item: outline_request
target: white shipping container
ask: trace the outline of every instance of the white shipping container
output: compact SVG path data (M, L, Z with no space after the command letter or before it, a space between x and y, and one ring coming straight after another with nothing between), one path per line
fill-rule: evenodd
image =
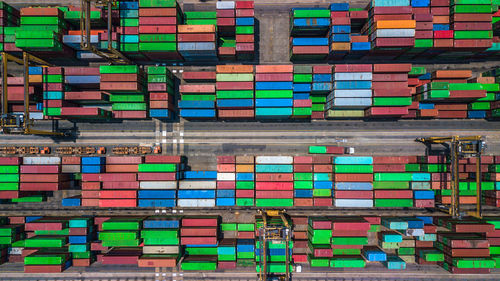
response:
M142 247L143 251L143 254L178 254L179 252L179 246L144 246Z
M236 179L236 174L234 173L217 173L217 181L235 181Z
M408 236L424 236L425 234L424 230L422 229L406 229L406 231L405 235Z
M177 181L141 181L140 184L140 189L177 189Z
M235 1L217 1L216 4L216 9L235 9Z
M371 37L374 39L375 38L387 37L388 38L403 38L414 37L415 35L415 29L379 29L372 33Z
M373 207L373 200L369 199L335 199L335 207Z
M61 172L64 173L80 173L81 171L81 166L79 165L62 165Z
M215 207L215 199L178 199L177 203L178 207Z
M59 157L24 157L23 160L23 164L28 165L56 165L61 164L61 158Z
M293 157L291 156L256 156L255 160L256 162L256 164L293 164Z
M350 72L346 73L340 72L339 73L335 73L334 77L334 81L371 81L373 76L371 72Z
M216 181L179 181L179 189L193 189L197 190L216 189Z
M335 98L365 98L372 97L372 89L356 90L350 89L352 90L335 90L331 93L333 93Z

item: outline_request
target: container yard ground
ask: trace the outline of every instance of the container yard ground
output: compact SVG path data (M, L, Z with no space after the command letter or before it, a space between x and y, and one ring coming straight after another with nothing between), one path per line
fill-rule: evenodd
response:
M366 281L391 280L398 281L437 280L441 281L454 280L498 280L500 277L500 270L493 270L491 274L487 275L452 275L437 266L428 266L408 265L407 269L403 271L393 271L389 272L380 264L369 264L363 270L349 269L344 270L334 269L330 269L326 272L324 268L316 268L302 267L302 273L293 273L293 280L323 281L332 280L341 281L339 280ZM94 263L91 267L83 268L72 267L60 274L55 279L53 274L38 274L34 275L22 273L23 268L21 264L16 264L8 263L0 266L0 270L2 270L2 280L32 280L34 276L38 277L37 280L130 280L138 281L159 279L155 275L154 269L142 268L126 266L113 266ZM179 280L185 281L206 280L231 280L238 281L255 280L257 274L246 268L241 268L234 270L219 270L215 272L183 272L181 277L179 273L173 273L169 270L163 278L158 280Z
M32 145L55 146L87 145L102 146L152 144L163 144L166 153L181 154L198 157L191 163L201 169L213 168L215 164L205 161L205 157L216 155L247 154L305 154L310 144L336 144L355 147L358 154L367 154L380 155L389 154L398 155L417 154L424 155L425 146L414 141L416 137L462 135L485 135L488 146L486 154L500 151L500 127L495 123L482 120L435 120L430 127L428 121L411 121L375 121L371 122L355 121L320 121L309 123L294 123L282 122L270 123L248 122L184 122L180 125L167 123L157 127L153 121L133 121L121 123L103 123L98 126L94 123L80 123L74 124L64 121L59 122L59 128L71 129L75 125L79 137L75 139L52 139L48 137L32 136L0 136L4 145ZM51 122L37 122L37 129L50 129Z

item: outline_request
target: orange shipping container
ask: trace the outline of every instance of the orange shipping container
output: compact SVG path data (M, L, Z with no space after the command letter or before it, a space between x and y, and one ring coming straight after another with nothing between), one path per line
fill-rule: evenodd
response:
M373 174L335 174L335 182L372 182L373 180Z
M239 173L253 173L254 171L254 166L252 165L243 165L239 164L237 165L236 166L236 172ZM238 163L238 158L237 161Z
M215 25L178 25L178 33L214 33L215 31Z
M138 172L138 166L137 164L134 164L130 165L106 165L106 172L111 173L133 172Z
M381 20L374 23L375 30L376 29L411 29L416 28L416 21L412 20L389 20L387 21Z
M331 49L335 51L347 51L351 49L351 47L350 43L331 43Z
M257 65L256 68L256 73L293 73L293 65Z
M216 72L219 73L253 73L254 69L253 65L217 65L216 68Z
M440 79L447 78L459 78L466 79L471 77L472 75L472 71L470 70L437 70L432 73L432 78L442 78Z

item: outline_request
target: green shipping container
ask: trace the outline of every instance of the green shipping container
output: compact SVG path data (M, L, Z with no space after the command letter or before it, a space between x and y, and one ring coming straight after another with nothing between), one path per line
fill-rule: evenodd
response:
M178 168L178 165L176 164L139 164L138 167L138 171L141 172L176 172Z
M375 207L413 207L413 199L374 199L374 203Z
M175 0L139 0L139 7L144 8L160 8L177 7L177 1Z
M373 166L371 165L334 165L335 173L373 173Z
M411 105L412 102L411 97L374 97L373 100L373 106L407 106Z
M139 72L139 69L137 65L102 65L99 67L101 75L102 74L118 74L122 73L131 74L135 74Z
M245 99L254 98L254 94L253 90L236 90L232 91L228 90L229 91L217 91L216 94L217 98L222 99Z
M281 199L283 198L277 199L278 198L270 199L266 199L258 198L260 199L256 199L256 206L259 207L268 207L277 206L292 207L293 205L293 199Z
M493 32L491 31L454 31L454 38L457 39L491 39L493 36Z
M327 153L327 149L326 146L309 146L309 153L312 154L325 154Z
M9 165L10 166L5 165L7 166L0 166L0 174L12 174L19 173L19 166ZM0 177L0 181L2 180Z
M112 106L112 110L115 111L142 111L147 110L147 104L145 103L114 103Z
M291 90L256 90L255 93L255 98L293 98L293 91Z
M292 17L295 18L330 18L331 16L330 10L326 9L319 9L317 10L293 10L292 13Z
M139 50L144 51L148 51L169 52L173 52L177 51L177 43L173 42L174 43L166 42L140 42L138 45Z

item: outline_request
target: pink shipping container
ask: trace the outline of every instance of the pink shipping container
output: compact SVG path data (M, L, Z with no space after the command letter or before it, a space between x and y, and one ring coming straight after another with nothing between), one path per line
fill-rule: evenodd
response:
M255 185L255 189L258 190L293 190L293 182L256 182Z
M138 173L137 176L137 180L142 181L173 181L177 180L177 173Z
M172 156L149 155L145 156L145 163L169 163L174 164L181 163L181 156Z
M216 218L183 218L181 224L184 228L184 226L189 227L217 227L218 225L218 219Z
M311 156L294 156L294 164L312 164L313 160L313 157Z
M125 157L123 156L109 156L107 157L106 158L106 164L138 164L142 163L142 157L140 156Z

